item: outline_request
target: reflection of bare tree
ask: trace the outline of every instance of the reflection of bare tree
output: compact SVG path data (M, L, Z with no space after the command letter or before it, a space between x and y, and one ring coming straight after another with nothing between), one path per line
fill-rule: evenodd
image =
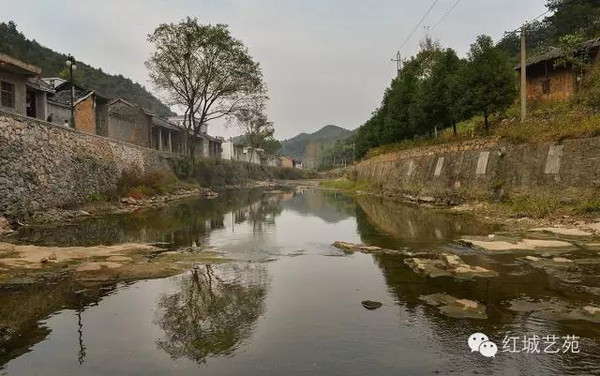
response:
M157 345L175 359L185 357L200 363L204 363L207 356L229 355L250 335L255 322L264 310L263 302L266 294L266 270L263 265L248 264L243 266L237 265L223 265L216 270L208 265L179 278L177 292L163 295L159 301L155 321L165 332L165 336L157 341Z
M271 226L275 225L275 217L281 213L283 209L280 204L282 197L279 195L274 195L253 204L248 207L248 219L252 225L254 233L260 233L264 231L264 225Z
M78 318L78 330L77 328L79 345L78 360L79 364L82 366L85 361L86 353L86 347L83 341L83 327L81 315L82 311L82 307L79 307L76 312L76 314Z

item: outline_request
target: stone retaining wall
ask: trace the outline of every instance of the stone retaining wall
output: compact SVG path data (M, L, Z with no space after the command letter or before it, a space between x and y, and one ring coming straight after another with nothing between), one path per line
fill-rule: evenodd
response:
M379 156L362 162L353 167L354 177L371 183L385 194L391 195L408 194L428 195L440 198L452 197L492 199L514 194L525 195L547 192L565 199L582 196L598 196L600 192L600 137L565 140L561 143L511 144L492 138L474 140L466 142L437 146L411 149Z
M6 213L18 215L53 207L61 207L80 204L93 193L115 193L122 169L135 166L143 172L171 168L173 162L182 158L178 155L161 152L81 132L71 129L5 112L0 112L0 214Z

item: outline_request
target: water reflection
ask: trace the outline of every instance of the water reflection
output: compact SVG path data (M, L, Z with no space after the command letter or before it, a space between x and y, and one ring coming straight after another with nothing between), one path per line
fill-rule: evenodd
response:
M588 292L565 288L565 284L540 271L515 262L513 255L488 255L449 243L464 234L482 235L494 230L468 216L450 215L371 197L350 198L336 193L315 191L276 193L250 191L225 194L215 201L190 200L162 209L92 221L55 229L29 229L19 235L42 243L93 244L129 241L167 242L174 247L195 242L216 247L240 260L278 260L270 263L243 262L201 267L189 273L166 280L145 281L129 285L83 285L67 278L44 284L33 284L0 291L0 365L10 374L35 374L42 364L45 375L81 374L197 374L201 372L208 375L397 374L592 374L598 369L600 329L597 324L578 321L556 321L508 311L507 302L524 295L542 300L555 299L576 303L596 304L598 298ZM406 266L402 256L357 254L345 257L322 257L340 254L328 246L335 240L361 242L397 249L406 247L435 252L453 250L466 262L499 271L499 278L458 281L451 278L424 279ZM467 336L481 330L500 342L505 332L582 336L581 354L529 357L524 354L504 354L490 361L472 355L464 344ZM442 316L437 309L422 303L420 296L442 292L461 298L475 300L487 306L488 320L454 319ZM359 303L367 298L385 303L379 311L366 311Z
M267 277L266 268L261 264L234 265L221 266L216 269L209 265L194 270L189 274L180 277L176 283L177 288L175 292L162 295L159 299L155 322L164 332L164 336L157 341L157 346L166 352L175 360L184 357L199 363L204 363L207 357L232 354L243 341L248 338L257 319L264 311L264 299L267 287Z
M405 247L420 248L429 248L433 246L447 243L464 235L488 235L495 227L478 221L474 217L424 209L377 197L359 196L356 200L356 218L359 232L364 243L375 244L394 249Z
M116 215L80 221L68 226L39 226L23 228L18 234L17 240L23 243L64 246L87 246L103 244L109 245L129 242L152 243L168 243L175 247L180 246L188 246L193 242L200 244L207 243L211 232L226 228L225 216L233 212L236 223L248 222L260 232L264 226L272 225L276 216L282 211L280 203L287 195L270 195L258 190L242 190L234 192L224 192L220 198L215 200L204 200L192 199L180 202L167 207L136 212L123 215Z

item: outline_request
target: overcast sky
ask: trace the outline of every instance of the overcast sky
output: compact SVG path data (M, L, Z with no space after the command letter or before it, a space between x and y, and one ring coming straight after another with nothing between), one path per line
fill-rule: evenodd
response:
M327 124L335 124L350 129L360 126L380 103L384 91L395 74L395 64L390 60L434 1L430 0L124 0L82 1L53 0L23 1L0 0L1 18L5 21L14 20L25 35L54 50L72 54L78 59L112 74L121 74L142 84L154 92L143 63L153 51L145 37L160 23L177 21L186 16L194 16L204 23L227 23L233 35L244 42L256 60L260 62L269 90L269 113L276 126L276 136L282 140L303 132L313 132ZM462 0L456 7L430 34L445 46L454 48L463 56L478 34L489 34L496 40L502 37L504 31L513 29L544 12L546 0ZM418 51L418 42L425 34L425 26L434 27L457 0L439 0L423 24L401 51L406 57ZM224 129L223 124L212 124L209 128L210 134L228 136L240 133L234 129Z

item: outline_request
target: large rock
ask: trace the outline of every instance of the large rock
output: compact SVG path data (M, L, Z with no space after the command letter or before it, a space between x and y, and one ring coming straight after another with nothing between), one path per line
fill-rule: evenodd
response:
M0 217L0 236L3 236L11 233L14 232L14 231L10 225L10 224L7 219L1 216Z
M418 274L432 278L447 276L452 276L461 279L471 279L477 277L484 278L497 277L498 273L480 266L475 266L467 264L457 255L442 254L433 259L417 258L410 258L403 261Z
M436 294L421 296L419 299L434 307L438 307L440 313L453 318L464 318L485 319L487 318L486 307L478 302L466 299L459 299L453 296L447 294L443 294Z

